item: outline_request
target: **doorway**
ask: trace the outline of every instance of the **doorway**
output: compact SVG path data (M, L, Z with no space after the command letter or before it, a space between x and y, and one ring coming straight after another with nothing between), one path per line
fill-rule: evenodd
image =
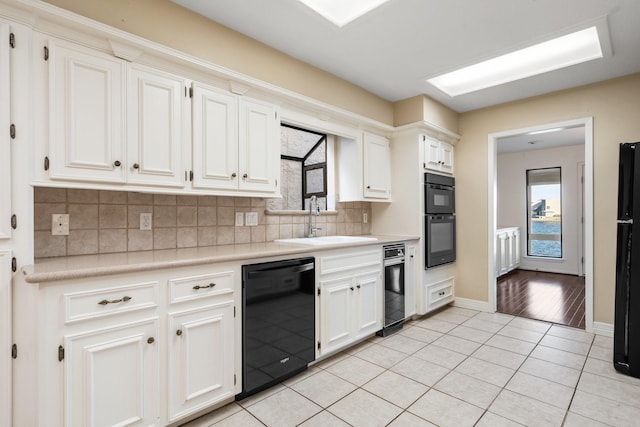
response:
M584 282L583 326L588 332L593 330L593 193L592 118L585 118L570 121L545 124L533 127L506 131L489 135L488 183L490 188L488 209L489 231L488 241L489 257L489 307L493 312L498 310L498 269L495 256L496 250L500 250L496 241L496 230L503 226L521 226L522 236L520 246L522 257L521 268L533 271L548 271L555 274L566 274L575 276ZM504 215L506 209L504 200L499 204L500 197L505 195L504 191L499 194L498 167L498 149L504 141L518 142L525 145L524 151L530 151L532 147L526 146L541 144L536 148L541 153L547 140L551 142L550 147L554 147L553 142L568 130L579 135L580 140L585 142L582 149L584 156L582 161L567 165L551 165L547 162L546 166L560 166L565 169L562 173L565 179L574 181L571 193L565 199L567 215L570 211L572 216L562 219L564 238L562 256L553 259L537 256L531 256L529 239L531 215L523 213L528 208L527 191L524 183L518 199L509 204L519 207L511 212L509 224L499 223L510 215ZM560 207L548 202L545 206L551 214ZM539 238L554 240L560 239L534 234ZM554 153L550 157L555 163L559 157ZM533 151L524 156L532 158ZM549 283L547 278L537 282ZM537 205L538 210L535 215L540 215L541 211ZM535 218L539 221L545 218Z

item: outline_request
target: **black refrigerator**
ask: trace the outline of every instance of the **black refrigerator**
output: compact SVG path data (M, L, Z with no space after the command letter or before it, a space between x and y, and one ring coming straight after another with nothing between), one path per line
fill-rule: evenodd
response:
M635 143L625 143L620 145L617 236L616 290L615 301L614 341L614 368L620 372L640 378L640 141ZM634 212L639 218L635 218Z

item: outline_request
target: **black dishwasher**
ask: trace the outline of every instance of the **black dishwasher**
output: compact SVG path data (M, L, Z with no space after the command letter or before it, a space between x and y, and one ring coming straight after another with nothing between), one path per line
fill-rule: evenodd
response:
M241 393L236 396L237 401L282 381L306 369L309 362L315 360L315 259L310 257L306 258L247 265L242 266L243 331L242 350L243 378L243 388Z

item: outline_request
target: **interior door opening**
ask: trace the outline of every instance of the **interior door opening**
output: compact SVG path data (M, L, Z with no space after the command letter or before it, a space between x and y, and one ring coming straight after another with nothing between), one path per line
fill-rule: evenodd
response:
M489 187L494 189L489 195L489 255L489 305L491 310L589 330L593 330L593 294L592 271L593 236L592 163L592 118L566 122L546 124L530 128L513 130L489 135ZM554 191L547 191L553 183L556 187Z

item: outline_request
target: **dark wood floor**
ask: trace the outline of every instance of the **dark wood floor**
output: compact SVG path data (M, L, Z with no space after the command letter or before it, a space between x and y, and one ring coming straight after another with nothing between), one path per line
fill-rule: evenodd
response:
M515 270L498 279L497 286L497 311L503 313L585 329L585 284L584 277L552 273L521 270Z

